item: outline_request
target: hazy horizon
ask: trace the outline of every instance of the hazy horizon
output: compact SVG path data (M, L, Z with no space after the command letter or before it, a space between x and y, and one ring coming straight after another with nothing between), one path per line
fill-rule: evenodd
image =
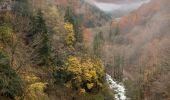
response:
M113 3L115 2L109 3L105 2L101 2L90 0L87 1L93 1L94 4L100 9L107 12L111 12L117 10L124 10L122 11L127 10L133 10L138 8L143 4L150 2L150 0L146 0L134 2L131 2L127 3L127 0L121 0L118 4L117 2Z

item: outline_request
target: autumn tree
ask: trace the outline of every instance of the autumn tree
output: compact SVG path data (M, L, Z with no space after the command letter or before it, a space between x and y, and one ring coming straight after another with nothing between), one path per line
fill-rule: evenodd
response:
M66 23L67 22L68 22L72 24L73 26L73 27L75 34L76 42L82 43L83 41L83 37L82 33L80 29L80 24L77 17L76 16L73 11L70 7L67 7L64 18Z
M94 59L94 60L88 57L82 58L75 56L69 56L66 63L65 64L64 68L59 68L57 72L59 72L63 75L58 76L60 75L54 74L59 78L64 78L65 81L64 81L67 87L78 90L82 90L82 89L86 91L87 92L92 92L93 90L97 90L97 91L102 88L103 84L104 75L104 66L100 59Z
M64 24L64 27L67 33L65 40L66 40L66 45L73 48L73 47L75 43L75 34L73 29L73 25L71 23L67 22Z
M24 95L20 98L23 100L49 100L48 95L44 92L47 87L47 83L41 81L41 79L35 75L31 73L30 73L28 74L27 74L23 76L22 76L24 83L25 81L25 86Z
M68 80L67 85L71 85L72 87L77 89L80 88L82 81L81 77L82 73L81 65L80 60L80 58L72 56L71 55L68 59L67 63L66 64L67 69L66 69L68 76L69 77L67 77L69 81Z

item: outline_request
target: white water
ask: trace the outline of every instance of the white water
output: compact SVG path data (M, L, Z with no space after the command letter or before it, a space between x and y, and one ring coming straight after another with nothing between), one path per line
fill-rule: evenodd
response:
M115 97L116 100L126 100L127 99L125 95L125 86L124 88L123 84L120 83L120 84L114 81L110 75L108 74L106 74L106 80L109 85L110 89L112 89L116 92Z

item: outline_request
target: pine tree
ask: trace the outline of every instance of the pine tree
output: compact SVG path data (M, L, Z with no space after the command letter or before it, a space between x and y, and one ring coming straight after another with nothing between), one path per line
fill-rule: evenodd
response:
M43 33L47 33L47 29L44 18L43 19L43 15L41 11L42 10L39 10L36 16L32 18L32 21L31 26L32 26L27 36L30 37L32 37L37 34Z
M67 7L64 18L66 23L67 22L68 22L72 24L74 29L75 34L76 42L82 43L83 41L83 36L80 29L80 24L76 16L73 11L70 7Z
M40 37L40 41L42 41L38 44L39 46L39 51L38 49L39 53L38 52L39 56L38 58L41 60L40 63L42 65L48 66L46 65L48 65L48 61L50 53L50 47L49 38L49 34L47 30L47 27L45 21L43 17L43 12L42 14L41 10L39 10L36 16L33 18L31 26L32 26L32 27L29 32L27 36L28 36L29 39L30 37L31 42L35 40L36 40L36 36L39 36Z
M104 39L103 34L104 33L100 32L97 34L96 35L94 38L93 45L93 51L95 56L100 58L101 57L102 45L104 43Z
M16 13L19 14L21 14L23 16L31 16L32 14L32 6L30 0L17 0L17 2L15 2L15 4L12 10Z

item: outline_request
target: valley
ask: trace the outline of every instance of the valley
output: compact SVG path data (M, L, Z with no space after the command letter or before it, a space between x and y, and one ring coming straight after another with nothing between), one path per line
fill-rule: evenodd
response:
M0 0L0 83L0 100L170 100L170 45L170 15L170 4L169 0L23 0Z

